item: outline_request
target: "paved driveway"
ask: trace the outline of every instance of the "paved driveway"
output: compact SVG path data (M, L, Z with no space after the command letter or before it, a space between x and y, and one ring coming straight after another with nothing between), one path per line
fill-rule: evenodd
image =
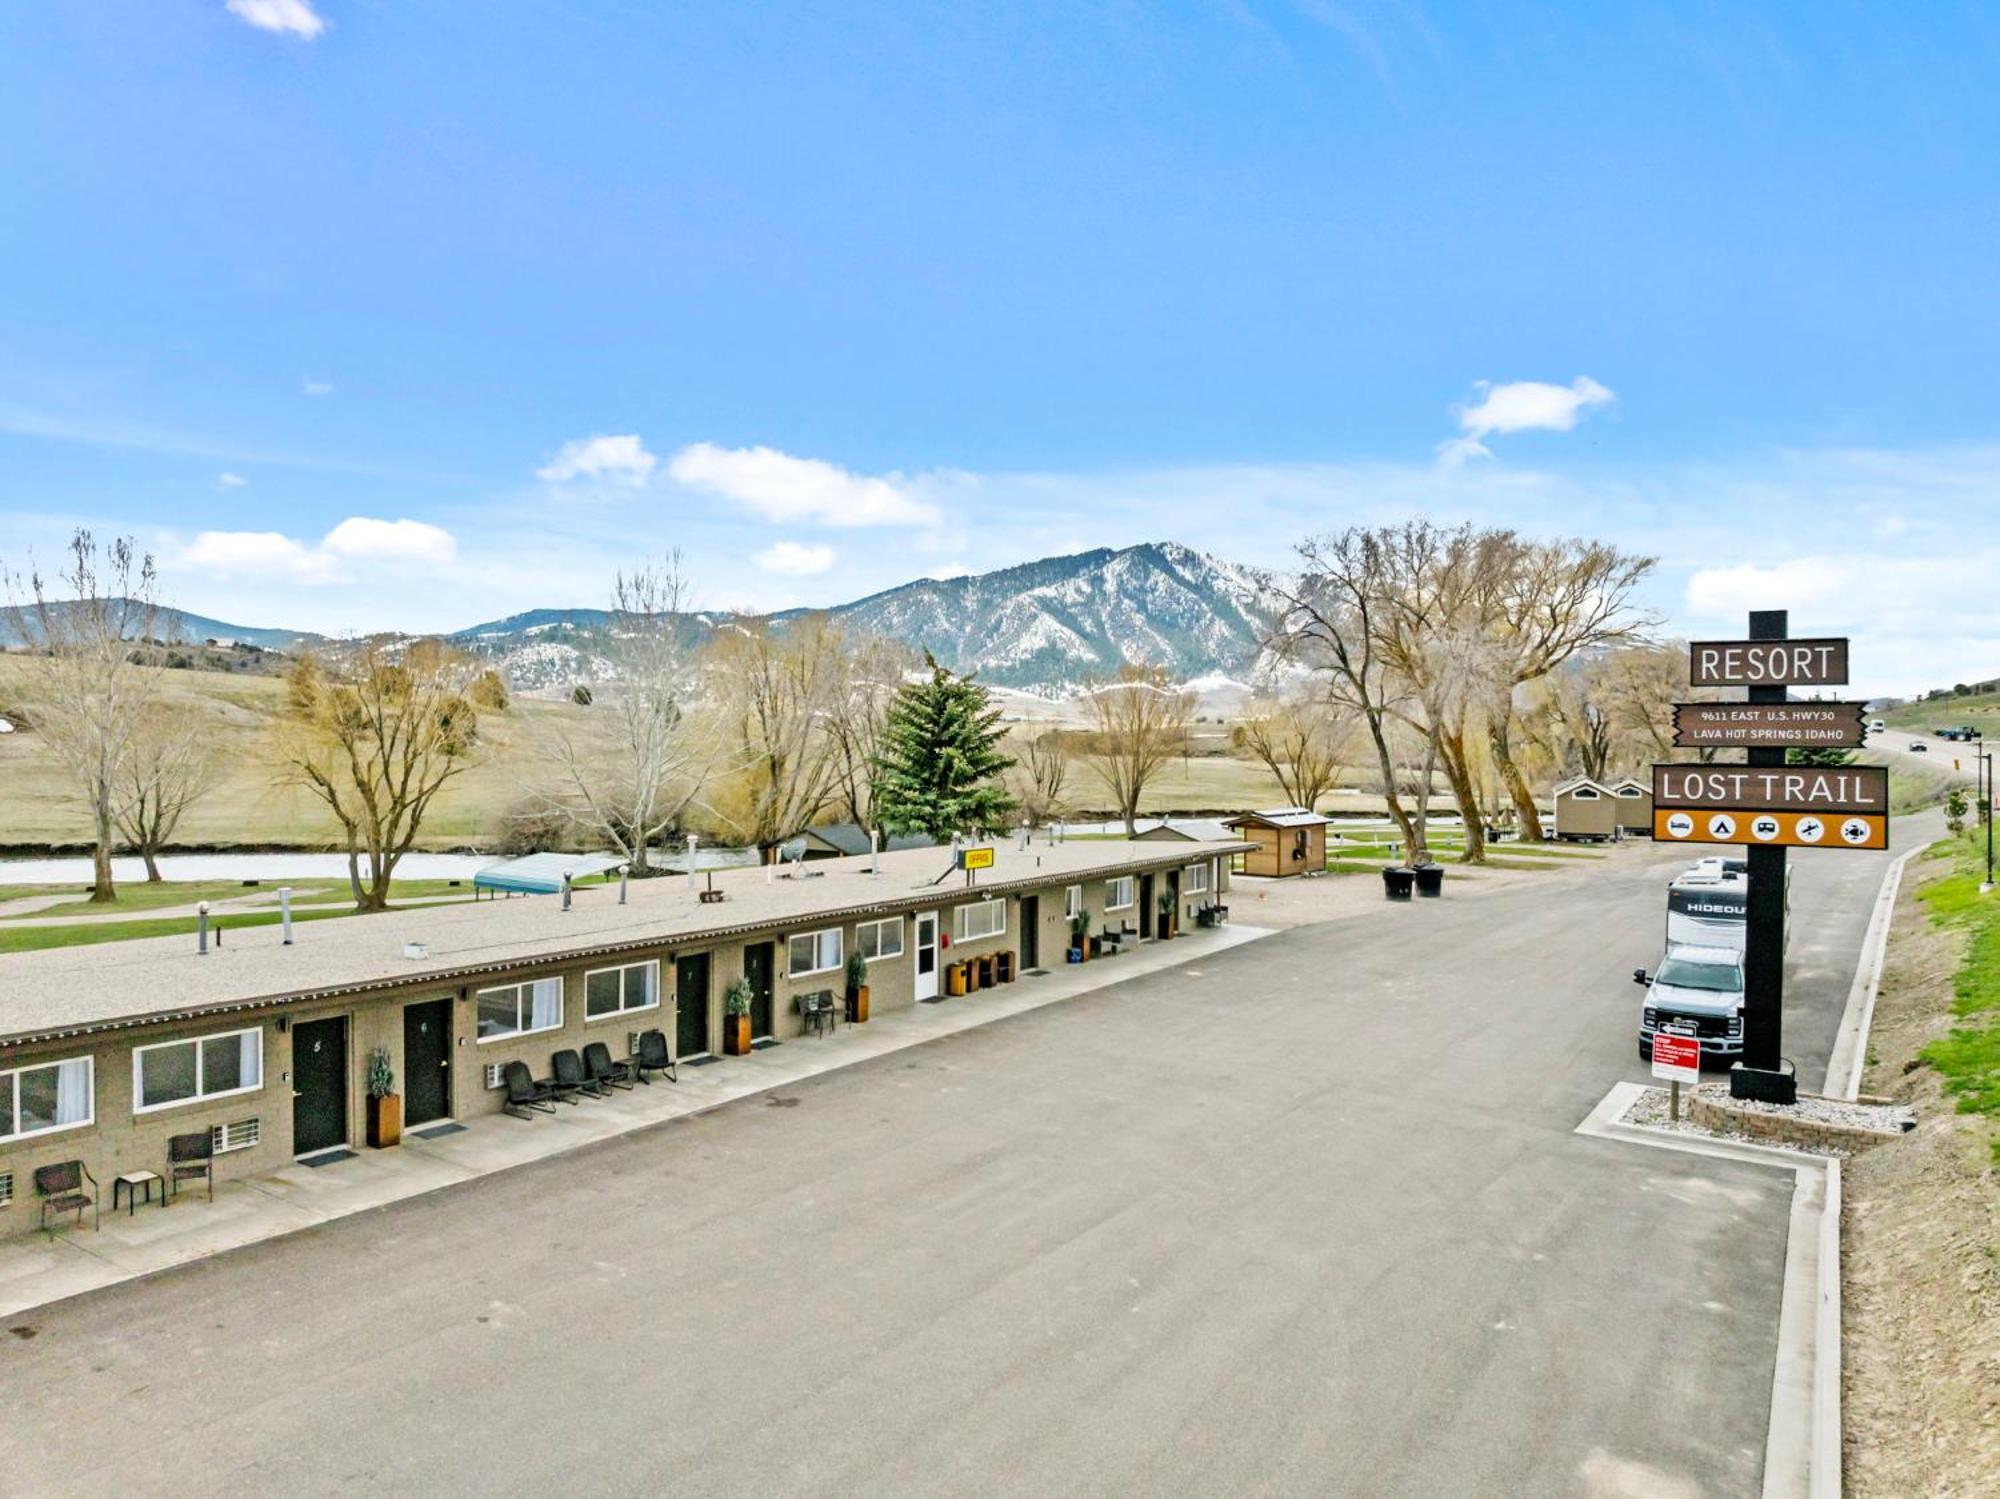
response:
M1390 909L1272 939L707 1115L28 1315L0 1343L0 1489L34 1493L977 1494L1728 1495L1754 1494L1762 1461L1791 1175L1578 1137L1571 1131L1618 1076L1638 1076L1630 968L1657 958L1667 863L1639 859L1537 889ZM1793 1048L1809 1081L1824 1063L1880 857L1799 859Z

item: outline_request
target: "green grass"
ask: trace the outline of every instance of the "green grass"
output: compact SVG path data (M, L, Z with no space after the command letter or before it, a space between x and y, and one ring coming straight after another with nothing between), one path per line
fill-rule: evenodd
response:
M1982 830L1974 829L1933 849L1932 857L1948 863L1948 869L1919 891L1936 924L1969 929L1970 939L1954 981L1953 1013L1961 1022L1947 1036L1924 1047L1919 1058L1940 1073L1949 1091L1956 1095L1960 1112L2000 1119L2000 893L1979 894L1978 885L1984 874ZM2000 1138L1993 1142L1994 1161L2000 1165Z
M55 926L12 923L0 928L0 955L80 945L92 945L151 937L185 935L192 941L195 928L193 917L178 917ZM277 924L281 915L274 911L227 916L213 924L225 932ZM355 918L355 913L349 908L296 911L294 922Z

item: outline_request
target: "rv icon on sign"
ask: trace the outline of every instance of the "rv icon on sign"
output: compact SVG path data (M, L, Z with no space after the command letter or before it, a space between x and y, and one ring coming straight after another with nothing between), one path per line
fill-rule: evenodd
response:
M1751 825L1751 832L1758 840L1767 842L1779 837L1781 826L1777 818L1767 815L1763 815L1754 819Z

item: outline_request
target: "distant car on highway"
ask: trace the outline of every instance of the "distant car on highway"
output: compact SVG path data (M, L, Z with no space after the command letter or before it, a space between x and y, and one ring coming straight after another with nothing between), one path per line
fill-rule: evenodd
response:
M1868 721L1867 727L1870 732L1880 732L1885 730L1886 726L1885 721L1880 718L1875 718Z
M1928 753L1928 745L1920 739L1912 743L1909 748L1911 753Z

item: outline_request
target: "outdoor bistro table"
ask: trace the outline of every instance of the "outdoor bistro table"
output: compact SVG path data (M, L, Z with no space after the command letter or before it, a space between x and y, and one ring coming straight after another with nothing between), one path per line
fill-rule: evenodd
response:
M121 1188L130 1217L134 1213L139 1200L138 1189L144 1187L145 1202L152 1203L154 1186L162 1181L158 1174L147 1170L139 1170L118 1175L114 1181L114 1213L117 1207ZM166 1204L164 1188L160 1195L160 1205L164 1208Z

